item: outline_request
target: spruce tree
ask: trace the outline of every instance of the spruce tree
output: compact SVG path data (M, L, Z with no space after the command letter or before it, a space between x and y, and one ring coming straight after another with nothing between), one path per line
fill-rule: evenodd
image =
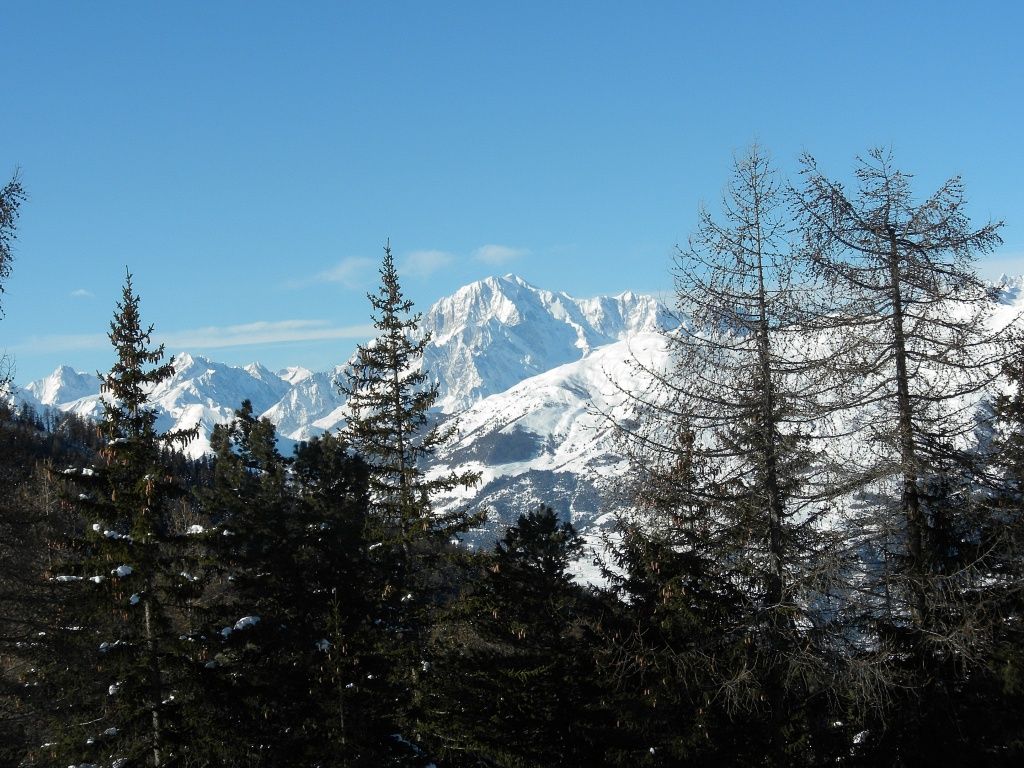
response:
M351 766L375 766L386 764L395 750L393 701L387 694L387 660L376 643L379 627L373 621L383 582L367 538L369 507L368 467L337 435L325 434L299 446L292 467L298 498L299 561L302 569L304 590L297 598L316 633L315 654L310 665L309 695L317 713L314 753L321 763Z
M13 257L11 247L16 235L16 227L20 206L25 198L25 192L16 174L0 191L0 294L4 293L4 286L11 272L11 264ZM0 358L0 395L4 395L12 379L9 361L6 354ZM3 315L3 308L0 304L0 319Z
M372 320L379 334L371 343L359 346L340 388L347 397L348 420L343 432L345 437L367 464L370 472L371 500L376 517L398 538L404 549L426 529L443 534L459 522L459 518L438 518L431 513L431 495L475 484L479 475L470 473L427 476L424 463L454 435L455 427L430 423L435 417L430 412L438 398L438 384L428 380L428 374L421 366L424 351L430 342L430 334L420 334L421 314L412 312L413 303L404 297L389 244L380 269L381 283L377 293L368 295L373 311Z
M714 764L743 764L740 755L764 754L765 728L722 692L723 680L737 688L738 694L750 689L751 681L734 673L743 668L746 647L742 633L736 630L749 615L741 590L730 579L719 577L719 569L694 547L682 548L678 536L670 531L649 530L632 524L621 529L614 550L615 569L607 574L614 599L600 628L604 641L597 651L603 693L614 708L616 742L609 747L608 766L662 766Z
M65 540L63 557L49 577L57 595L54 617L41 642L37 684L59 703L50 735L52 755L71 762L145 763L154 767L173 764L187 752L188 735L179 728L179 717L190 671L188 653L171 627L182 598L182 581L178 573L180 538L171 518L171 500L181 491L162 462L162 446L186 443L196 431L158 434L148 393L173 373L173 362L161 363L164 348L151 346L152 326L142 326L138 299L128 273L109 334L117 358L109 374L101 376L105 410L99 428L105 442L96 465L62 470L80 526Z
M585 622L591 601L585 589L573 582L567 568L582 550L582 541L570 523L560 522L552 509L545 506L519 517L490 555L480 557L478 575L465 586L463 593L445 612L434 633L427 725L432 745L451 765L535 766L592 765L603 756L597 726L600 718Z
M214 458L212 487L199 493L201 506L211 528L196 531L194 540L203 546L202 555L191 572L202 583L203 607L194 635L202 647L205 705L201 713L208 721L197 724L197 744L205 758L213 762L274 765L295 745L286 729L299 718L293 710L302 701L291 686L300 676L283 674L282 667L293 665L295 649L288 629L293 627L290 601L299 590L292 582L299 577L290 544L293 505L286 486L287 467L277 448L274 426L268 421L255 418L250 402L244 401L229 424L216 425L210 437ZM279 685L278 695L269 694Z
M446 568L456 554L449 541L471 523L463 511L440 516L432 510L432 495L477 483L478 473L427 474L426 462L453 434L454 426L441 427L430 412L438 397L438 385L430 382L420 363L430 335L419 333L420 315L412 313L413 303L404 297L389 244L380 269L381 284L376 294L369 294L377 336L370 344L359 346L340 387L347 396L348 419L342 436L368 466L371 512L369 529L374 540L373 556L383 580L377 608L382 652L391 657L390 681L394 686L400 743L414 744L427 630L433 605L445 592Z
M0 404L0 569L0 765L19 765L30 749L47 740L39 725L49 707L47 702L36 699L26 681L31 676L34 654L32 649L39 643L39 633L48 630L52 606L45 574L50 553L49 543L66 519L61 512L55 483L41 460L45 453L47 436L38 427L38 417L26 408L17 416Z
M293 460L280 455L273 423L256 417L246 400L230 424L216 426L211 442L215 455L213 487L203 494L203 507L214 526L197 535L205 544L205 628L196 639L203 648L206 708L195 738L206 760L217 763L277 766L329 764L377 765L380 746L393 731L392 722L381 715L383 700L376 692L384 671L372 648L369 599L375 585L368 561L365 528L368 497L366 466L348 452L339 438L326 436L300 446Z

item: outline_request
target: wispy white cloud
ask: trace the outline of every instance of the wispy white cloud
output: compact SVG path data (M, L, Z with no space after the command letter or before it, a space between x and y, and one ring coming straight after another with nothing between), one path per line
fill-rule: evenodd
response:
M228 326L212 326L155 334L154 342L163 344L172 349L212 349L292 342L302 342L339 339L368 339L376 333L374 327L368 324L362 325L336 326L321 320L285 320L281 321L264 321ZM54 353L101 349L109 346L109 340L105 334L80 334L76 335L53 335L33 337L25 342L12 347L12 351Z
M110 345L109 339L105 334L97 333L95 334L59 334L39 336L33 336L18 344L12 345L11 350L17 353L47 353L102 349Z
M364 286L367 275L371 273L376 264L375 260L365 257L348 257L339 262L335 267L321 273L317 276L318 282L329 282L338 283L348 288L360 288Z
M310 277L294 279L287 282L287 286L291 288L301 288L320 283L337 283L346 288L356 290L366 288L371 282L370 278L377 263L372 259L365 257L346 257L330 268Z
M448 252L437 250L421 250L411 252L403 258L400 269L401 274L417 277L426 277L442 269L455 261L455 257Z
M94 293L84 288L79 288L74 290L70 294L71 297L80 298L94 298Z
M264 321L228 326L212 326L158 335L158 341L173 349L210 349L280 343L313 341L337 339L361 339L371 337L375 332L374 326L367 324L344 326L334 326L326 321L316 320L286 320L282 321Z
M528 255L530 252L526 249L497 244L488 244L482 246L474 251L473 256L477 261L493 265L503 265Z

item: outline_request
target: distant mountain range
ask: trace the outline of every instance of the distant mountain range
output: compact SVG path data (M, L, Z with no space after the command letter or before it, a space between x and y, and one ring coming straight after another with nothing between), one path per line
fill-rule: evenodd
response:
M437 418L457 423L456 438L437 455L431 471L475 469L483 476L478 488L436 499L438 508L486 506L491 512L487 527L470 535L469 541L486 542L520 514L546 502L582 530L596 536L615 510L616 492L627 469L613 426L634 416L622 390L636 391L644 385L644 370L665 370L671 361L664 332L678 325L675 317L653 297L626 292L616 296L581 299L537 288L514 274L477 281L438 301L424 314L421 330L432 335L422 363L440 389ZM200 426L200 436L185 449L194 457L207 452L213 425L229 421L244 398L251 401L256 412L275 422L285 453L293 443L344 425L345 403L336 383L344 374L344 364L319 373L296 367L273 372L257 363L238 368L184 353L175 356L175 375L152 392L162 430ZM39 408L50 407L97 419L102 412L98 377L62 366L45 378L26 385L15 396ZM1000 313L1004 321L1024 310L1024 278L1005 279Z
M630 361L633 354L648 364L662 365L668 356L658 331L675 325L671 313L653 297L627 292L617 296L582 299L537 288L514 274L475 282L438 301L424 314L421 330L432 335L422 363L440 390L438 419L457 418L458 436L437 458L437 467L473 467L483 472L483 483L470 494L439 499L439 506L485 504L493 510L493 522L478 535L489 538L495 527L544 501L586 529L601 516L600 483L620 469L609 419L600 413L615 410L613 381L632 375ZM229 421L244 398L276 425L284 446L342 426L345 417L344 400L336 384L346 368L343 364L319 373L296 367L274 372L257 363L238 368L186 353L174 355L175 376L156 387L150 396L158 411L161 431L200 425L200 436L185 449L193 458L207 452L213 425ZM50 407L97 419L102 413L98 377L62 366L45 378L25 385L15 396L39 408Z

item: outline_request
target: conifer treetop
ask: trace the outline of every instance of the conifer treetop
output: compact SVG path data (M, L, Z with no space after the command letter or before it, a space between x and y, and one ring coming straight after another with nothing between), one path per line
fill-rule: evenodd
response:
M25 197L24 190L16 174L0 191L0 294L4 293L4 283L10 275L12 256L11 245L16 236L16 224L21 203ZM6 393L13 379L12 364L7 355L3 353L0 357L0 396ZM3 308L0 304L0 318L4 317Z
M438 398L438 383L430 383L420 364L431 335L419 333L421 315L413 312L413 303L403 295L389 242L384 248L384 256L380 270L381 282L377 293L367 294L373 309L373 323L379 334L370 344L357 346L355 358L338 386L348 398L349 419L344 431L345 438L368 463L375 502L388 518L410 522L428 515L431 493L474 484L478 480L475 473L454 474L426 479L422 463L452 436L455 427L429 426L428 413Z
M13 178L0 190L0 293L4 292L4 282L10 275L12 255L11 248L12 243L16 236L15 226L17 221L20 205L25 200L25 192L16 173ZM0 317L2 317L2 308L0 308Z
M134 290L131 273L126 268L126 278L108 335L116 354L116 359L109 373L99 373L102 391L110 396L103 399L104 417L101 428L109 441L121 440L147 442L186 443L197 433L197 429L178 431L158 436L155 428L156 412L149 404L149 395L154 386L174 375L173 358L163 364L164 345L152 346L153 325L143 326L139 309L140 299Z

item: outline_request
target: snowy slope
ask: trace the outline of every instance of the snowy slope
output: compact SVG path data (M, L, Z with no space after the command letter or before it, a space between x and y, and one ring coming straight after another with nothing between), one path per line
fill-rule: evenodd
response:
M344 398L339 391L336 382L343 375L344 366L336 366L332 371L312 373L296 381L276 403L264 411L263 415L275 424L280 435L296 441L306 440L325 431L337 428L343 421L342 409Z
M619 388L637 392L643 385L644 374L636 365L662 371L670 359L664 335L646 331L624 340L599 347L585 358L561 365L480 401L458 416L458 437L437 457L440 468L481 471L481 484L474 490L438 498L438 508L447 509L470 503L490 509L489 531L499 530L540 503L546 503L584 531L599 523L612 509L614 493L610 487L627 470L617 445L615 424L633 417L633 403ZM489 538L487 530L478 537Z

